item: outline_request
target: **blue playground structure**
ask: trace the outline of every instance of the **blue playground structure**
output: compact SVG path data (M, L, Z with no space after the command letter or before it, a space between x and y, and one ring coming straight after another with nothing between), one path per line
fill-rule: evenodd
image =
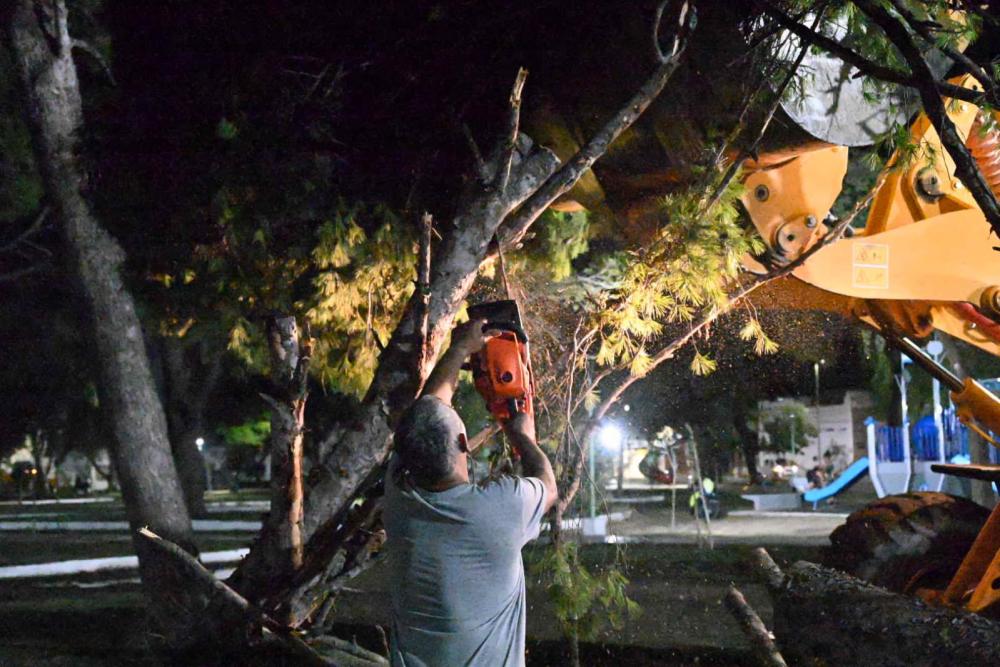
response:
M931 465L938 463L969 463L969 431L958 419L953 409L945 409L941 413L939 430L932 415L921 418L908 431L901 426L893 427L878 423L870 418L866 422L868 432L869 470L878 497L915 490L942 491L945 476L931 471ZM990 448L991 463L1000 463L1000 450Z
M824 487L807 490L803 495L804 500L813 504L813 509L817 508L818 503L839 493L848 488L864 475L869 473L870 466L868 457L861 457L855 461L834 480Z

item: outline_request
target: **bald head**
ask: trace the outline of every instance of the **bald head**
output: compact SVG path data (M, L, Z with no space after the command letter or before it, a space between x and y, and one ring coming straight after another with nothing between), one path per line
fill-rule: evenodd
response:
M422 396L404 414L397 427L394 436L395 449L403 465L421 486L432 485L447 478L452 474L457 457L464 451L465 425L453 408L434 396Z

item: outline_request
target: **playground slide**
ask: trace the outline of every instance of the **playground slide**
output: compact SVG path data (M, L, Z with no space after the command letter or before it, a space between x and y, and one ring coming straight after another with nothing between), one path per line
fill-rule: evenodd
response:
M807 502L813 503L814 507L819 502L837 494L849 487L861 477L869 472L869 464L868 457L861 457L854 462L839 476L829 484L821 488L817 488L806 491L803 495L803 499Z

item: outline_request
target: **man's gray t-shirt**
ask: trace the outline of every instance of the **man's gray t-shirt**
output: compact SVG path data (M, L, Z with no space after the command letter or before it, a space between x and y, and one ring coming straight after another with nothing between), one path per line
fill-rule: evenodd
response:
M524 666L525 620L525 585L521 549L529 541L537 537L545 507L545 489L540 479L507 477L480 486L464 484L439 492L426 491L398 477L395 454L387 472L384 518L392 582L393 625L391 655L392 664L406 667L478 665L489 666Z

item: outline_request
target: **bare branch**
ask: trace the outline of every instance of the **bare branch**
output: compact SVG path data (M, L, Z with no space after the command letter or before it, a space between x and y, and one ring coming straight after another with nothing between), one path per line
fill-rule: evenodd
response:
M112 85L117 87L117 83L112 71L110 65L102 53L93 45L85 40L77 39L72 39L71 44L73 48L78 49L86 53L96 60Z
M749 604L741 592L735 586L730 585L725 598L725 606L736 619L750 642L753 652L762 667L787 667L787 664L781 655L772 636L757 613Z
M926 114L956 166L956 174L973 196L995 233L1000 237L1000 205L982 174L974 158L948 115L941 95L943 91L935 82L933 73L907 29L882 6L870 0L855 0L855 4L877 25L900 52L914 73L913 84L919 93Z
M176 566L198 585L217 594L227 607L236 611L252 622L272 632L280 643L302 660L303 664L323 667L332 664L317 653L287 628L273 619L266 613L217 578L194 557L176 544L159 536L147 528L142 528L137 532L146 542L171 559Z
M418 318L417 337L418 335L419 352L417 362L418 372L422 371L423 367L427 363L429 354L428 337L428 331L431 294L430 280L431 272L431 248L433 225L433 218L429 212L425 212L422 217L419 241L418 273L416 289L419 293L419 299L416 303L420 310Z
M498 170L494 177L494 186L501 195L506 191L509 180L513 157L516 151L522 95L528 71L523 67L518 70L509 100L508 126L498 165Z
M928 42L932 46L936 47L967 72L975 77L987 90L991 97L996 98L996 83L991 75L977 63L960 51L946 44L940 43L935 37L927 22L919 20L900 0L891 0L893 7L898 14L903 17L910 27Z
M787 580L786 576L764 548L758 547L752 551L751 558L751 564L771 591L778 591L785 587Z
M738 173L747 159L756 153L757 148L762 140L780 105L785 92L793 79L809 50L809 44L804 43L801 47L798 55L775 92L775 96L770 106L763 122L759 128L753 141L742 149L738 157L728 166L727 170L720 181L716 186L704 209L706 214L713 209ZM828 4L824 3L817 13L811 29L815 30L820 24Z
M6 273L0 275L0 283L13 281L23 277L40 271L48 267L48 263L41 263L19 269Z
M8 252L27 240L38 232L47 218L51 210L49 206L45 206L36 217L29 227L12 240L0 246L0 253Z
M777 20L781 25L806 42L819 47L853 66L863 74L879 80L914 88L919 86L919 77L915 77L913 73L884 66L870 60L830 38L804 26L771 4L765 2L762 7L765 12ZM938 82L931 73L929 80L939 87L942 93L954 98L978 104L983 102L983 93L945 82Z
M478 146L472 134L470 129L466 123L460 123L461 130L466 141L473 156L479 180L484 183L488 182L490 177L489 170Z
M498 236L504 247L515 247L538 216L546 210L551 203L571 189L583 175L607 150L612 143L641 116L651 103L662 91L679 64L687 43L689 29L677 31L670 59L663 61L636 93L590 140L576 155L551 176L502 224ZM680 13L687 18L690 26L693 12L688 11L689 3L685 2Z

